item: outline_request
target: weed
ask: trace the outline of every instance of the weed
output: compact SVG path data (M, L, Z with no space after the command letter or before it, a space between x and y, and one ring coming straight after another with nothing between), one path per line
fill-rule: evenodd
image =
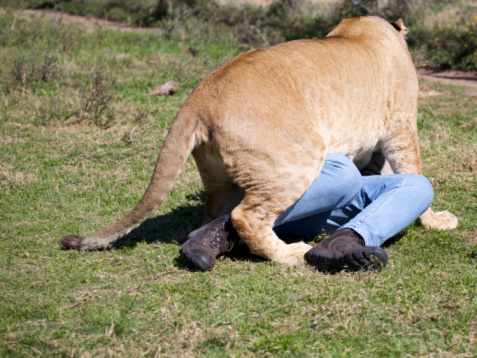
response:
M248 47L265 47L270 45L270 37L268 33L269 28L265 26L262 27L260 20L258 20L254 23L250 23L249 19L245 17L243 23L239 24L235 29L235 37L238 43L243 46ZM282 42L279 39L278 42Z
M143 120L148 116L148 113L144 111L139 111L141 112L137 112L134 116L134 121L136 124L133 128L129 130L123 135L122 140L124 142L128 144L133 144L136 139L141 128L143 124Z
M55 123L63 124L74 112L71 106L67 105L59 94L52 92L47 100L42 101L37 113L36 118L34 122L35 125L49 125Z
M52 82L59 77L59 72L58 67L56 61L52 56L46 55L43 56L43 62L40 64L37 63L37 59L35 57L28 55L21 55L13 59L11 74L13 79L14 84L24 90L29 89L34 92L40 82Z
M36 67L31 60L27 60L25 56L21 56L14 59L13 62L13 67L11 72L14 80L22 87L26 86L27 82L36 82L33 77L36 72Z
M81 120L89 120L99 127L105 129L110 127L114 119L114 111L110 106L112 96L109 90L109 85L105 78L104 70L96 69L93 74L92 81L89 86L82 88L82 102L80 116Z

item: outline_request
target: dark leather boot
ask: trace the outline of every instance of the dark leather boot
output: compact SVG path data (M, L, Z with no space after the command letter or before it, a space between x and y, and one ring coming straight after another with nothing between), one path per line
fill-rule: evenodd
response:
M203 271L209 271L215 266L217 257L222 254L230 251L239 240L239 237L232 225L230 215L224 214L218 218L190 233L187 240L182 247L182 251L188 259L192 261L196 267Z
M355 271L362 269L369 270L380 270L387 265L388 256L383 248L365 246L365 243L361 236L353 230L348 228L344 228L337 231L316 246L305 254L305 258L308 263L316 267L319 271L326 272L335 272L340 271L345 268Z

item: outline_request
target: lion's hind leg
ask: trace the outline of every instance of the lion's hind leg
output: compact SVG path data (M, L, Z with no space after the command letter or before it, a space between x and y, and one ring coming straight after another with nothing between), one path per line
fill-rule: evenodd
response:
M295 166L291 163L289 167L275 168L274 176L257 178L257 174L253 176L254 182L245 192L245 196L241 202L232 212L232 222L240 237L248 246L251 252L275 262L291 265L297 264L304 261L304 254L311 249L311 246L302 242L287 244L278 238L272 228L278 216L297 201L304 193L316 176L316 170Z
M246 196L240 205L235 208L232 213L232 219L233 225L241 238L248 246L251 252L274 262L290 265L292 266L304 261L304 254L313 247L303 242L287 244L277 237L272 228L273 223L279 214L269 212L265 205L253 203L261 198L255 198L252 200ZM274 201L268 203L272 206L278 203ZM281 208L286 209L285 204Z
M230 214L235 207L240 203L243 198L243 190L237 186L232 183L226 183L218 190L206 189L206 205L204 219L203 224L206 224L223 214Z
M231 213L232 223L241 238L248 246L251 252L274 262L294 265L304 261L304 254L312 248L304 243L297 243L288 245L277 237L272 228L278 216L295 203L305 192L318 174L324 162L325 146L323 139L310 120L298 117L293 113L288 114L277 113L276 118L291 118L286 122L301 123L303 126L293 126L287 125L289 135L276 136L279 131L269 125L263 126L263 133L259 135L257 131L239 135L234 132L236 143L230 143L223 155L224 162L228 165L228 172L234 183L243 189L244 196L241 202ZM283 128L286 124L279 121L274 124L277 128Z
M235 207L240 203L244 196L244 191L231 179L219 157L209 154L214 151L204 144L195 149L193 153L204 187L206 199L205 213L203 223L204 225L224 214L230 214Z
M393 171L397 174L422 174L421 161L420 154L417 131L417 125L408 125L396 126L396 128L401 128L401 130L390 134L388 139L382 143L382 150L384 155L391 165ZM443 230L456 228L458 224L458 220L454 215L447 211L439 212L435 212L429 207L419 218L417 222L427 229L434 229ZM410 123L416 123L416 113L411 116L403 116L403 118L408 118Z

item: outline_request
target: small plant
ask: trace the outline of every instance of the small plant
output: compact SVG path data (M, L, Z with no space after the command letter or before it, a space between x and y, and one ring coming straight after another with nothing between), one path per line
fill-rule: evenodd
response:
M255 23L251 23L246 17L244 21L235 28L235 36L237 43L243 46L247 46L262 47L269 46L270 44L267 34L267 27L262 27L260 20L256 21Z
M59 70L55 60L52 56L44 55L43 62L39 65L33 56L21 55L13 59L13 63L11 73L14 83L15 84L24 90L28 88L34 92L40 82L52 82L59 77Z
M40 79L40 81L48 82L52 82L58 78L59 76L59 69L57 65L56 60L52 56L46 55L45 55L43 59L43 62L39 69L39 73L38 75Z
M22 55L22 56L18 57L13 60L13 64L11 73L13 77L13 79L18 85L24 89L28 86L32 85L36 87L37 78L36 71L36 64L32 60L32 59Z
M68 118L71 113L71 108L63 103L62 104L61 98L59 95L52 93L49 98L49 100L44 101L40 107L37 113L35 124L38 125L49 125L53 123L58 122L62 123Z
M90 88L83 89L82 99L83 99L80 116L81 120L90 120L97 126L105 129L110 127L114 119L114 113L113 108L109 107L112 97L109 91L109 85L105 78L104 73L100 70L95 70Z
M133 128L129 130L123 135L122 140L124 142L128 144L133 144L136 139L138 136L141 129L143 123L143 119L145 119L148 115L149 114L145 111L139 111L141 112L137 112L134 116L134 121L136 124Z

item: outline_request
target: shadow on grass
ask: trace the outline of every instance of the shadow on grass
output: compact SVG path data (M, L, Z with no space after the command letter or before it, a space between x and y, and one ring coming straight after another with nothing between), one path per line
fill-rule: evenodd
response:
M148 219L142 223L139 227L135 229L112 245L112 249L133 248L140 242L145 242L149 244L159 242L169 244L174 243L180 245L186 241L188 233L196 229L201 225L205 208L204 204L189 206L183 206L176 208L171 212L167 214ZM202 202L205 202L205 194L202 192L198 195ZM187 197L187 199L197 199L197 195Z
M110 249L135 248L139 242L145 242L148 244L159 242L167 244L173 244L182 245L187 239L189 233L201 226L205 206L202 204L198 205L177 207L171 212L167 214L148 219L130 233L113 244ZM241 261L247 260L256 261L262 261L265 259L251 254L246 245L237 245L232 252L225 254L234 260ZM277 235L287 243L291 243L300 241L304 241L312 244L316 237L310 236L303 237L290 234L280 234ZM181 253L174 261L175 266L179 268L187 269L191 271L200 271ZM382 246L386 248L398 242L407 234L407 230L404 230L386 241ZM205 202L205 195L202 191L199 196L201 202ZM191 195L188 199L198 199L196 194L193 198ZM323 240L328 235L322 235Z
M386 241L382 246L384 248L386 248L393 245L398 242L404 237L407 235L407 229L406 229L395 235Z
M473 259L477 259L477 248L475 248L475 249L471 251L468 255L469 258Z
M171 212L167 214L148 219L130 233L113 244L109 249L118 250L125 248L134 249L139 243L144 242L148 244L159 243L182 245L187 239L189 233L201 226L205 209L205 205L202 204L198 205L177 207ZM237 245L232 252L227 253L226 256L234 260L241 261L247 260L257 262L266 260L251 253L246 245ZM191 271L198 271L182 253L174 261L175 267L187 269ZM301 241L311 241L314 237L302 237L289 234L279 234L280 238L289 243ZM202 192L198 195L202 202L205 202L205 193ZM190 200L197 199L197 195L186 198Z

